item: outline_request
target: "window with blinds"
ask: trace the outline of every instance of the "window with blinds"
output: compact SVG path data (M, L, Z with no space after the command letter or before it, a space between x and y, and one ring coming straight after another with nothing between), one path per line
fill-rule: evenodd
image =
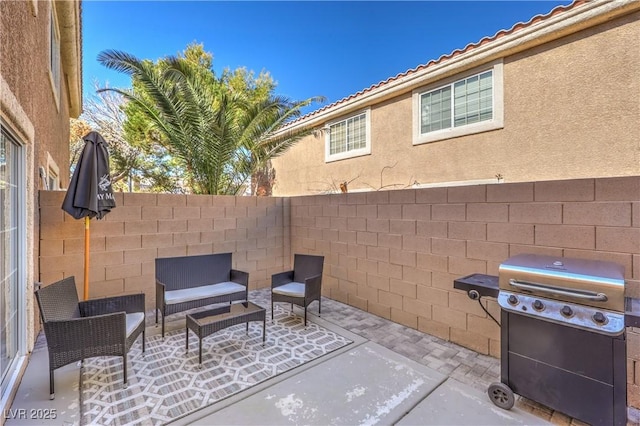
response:
M414 145L433 142L446 139L500 129L504 127L503 60L497 60L478 68L456 76L452 76L424 87L414 90L412 95L413 113L413 122L412 129Z
M455 82L447 86L420 95L420 125L422 134L449 128L462 126L493 119L493 71L488 71Z
M444 88L432 91L421 96L421 132L425 133L451 127L451 87Z
M330 161L362 155L370 154L369 119L369 110L341 121L330 123L326 128L326 145L327 143L326 161Z

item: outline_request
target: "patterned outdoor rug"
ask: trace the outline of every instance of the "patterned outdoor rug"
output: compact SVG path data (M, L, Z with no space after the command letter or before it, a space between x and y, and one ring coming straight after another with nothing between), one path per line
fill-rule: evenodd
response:
M205 407L284 372L350 344L349 340L312 322L305 328L301 317L276 306L275 311L275 321L271 322L268 310L266 344L262 345L262 322L251 322L248 335L245 324L234 326L206 337L203 342L203 367L198 369L198 340L194 333L189 332L189 351L185 354L185 328L166 333L164 342L159 335L147 337L146 352L143 357L140 341L136 342L129 353L129 386L123 390L121 357L99 357L86 360L80 375L81 422L87 425L116 425L135 424L154 425L163 424Z

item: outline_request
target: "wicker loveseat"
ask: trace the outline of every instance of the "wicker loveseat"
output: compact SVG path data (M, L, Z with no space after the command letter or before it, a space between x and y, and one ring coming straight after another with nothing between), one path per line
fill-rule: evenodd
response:
M127 385L127 353L137 338L142 334L142 351L145 352L145 301L144 294L136 294L79 301L74 276L62 280L41 288L35 292L46 337L49 356L50 398L54 400L54 370L63 366L92 357L103 356L123 356L123 380L125 389Z
M246 301L248 297L248 273L232 269L232 253L227 253L214 254L161 258L155 259L156 293L156 325L158 321L158 310L162 315L162 337L165 333L165 316L187 310L212 304L236 301Z

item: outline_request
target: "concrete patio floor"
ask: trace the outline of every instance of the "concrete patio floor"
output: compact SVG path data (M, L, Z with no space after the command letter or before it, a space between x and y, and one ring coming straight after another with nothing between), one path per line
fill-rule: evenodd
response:
M412 425L425 424L475 425L482 424L538 424L579 425L583 423L518 396L514 408L509 411L500 410L492 404L485 392L489 384L499 380L500 361L332 300L323 299L321 318L317 317L317 303L309 308L310 320L350 338L354 343L342 349L282 374L175 421L171 424L257 424L351 424L355 423ZM44 340L40 335L10 412L4 413L7 425L48 424L63 425L80 424L79 369L76 364L57 369L55 374L56 400L49 401L47 352ZM367 401L362 400L362 411L383 397L388 399L410 385L391 369L382 365L393 365L396 369L420 376L421 389L409 397L374 412L367 413L364 421L349 417L355 411L339 396L361 385L371 390ZM307 407L315 406L322 407L315 412L308 411L301 417L302 410L273 409L273 400L286 401L292 394L303 395ZM266 307L270 304L268 289L250 292L250 300ZM184 316L176 314L168 318L167 329L184 327ZM147 314L148 333L157 333L158 329L152 325L153 315ZM43 420L41 415L55 412L55 419Z

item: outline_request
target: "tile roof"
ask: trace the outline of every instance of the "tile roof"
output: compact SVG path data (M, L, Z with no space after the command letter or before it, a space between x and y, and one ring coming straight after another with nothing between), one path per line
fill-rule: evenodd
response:
M441 56L437 59L430 61L386 79L357 92L302 116L288 123L287 126L297 123L310 118L322 112L354 99L362 95L384 86L390 83L430 67L448 60L506 36L532 26L538 23L557 15L576 8L584 4L588 3L588 0L574 0L571 4L557 6L548 13L536 15L526 22L519 22L515 24L508 30L500 30L491 37L485 37L475 43L470 43L462 49L457 49L450 53Z

